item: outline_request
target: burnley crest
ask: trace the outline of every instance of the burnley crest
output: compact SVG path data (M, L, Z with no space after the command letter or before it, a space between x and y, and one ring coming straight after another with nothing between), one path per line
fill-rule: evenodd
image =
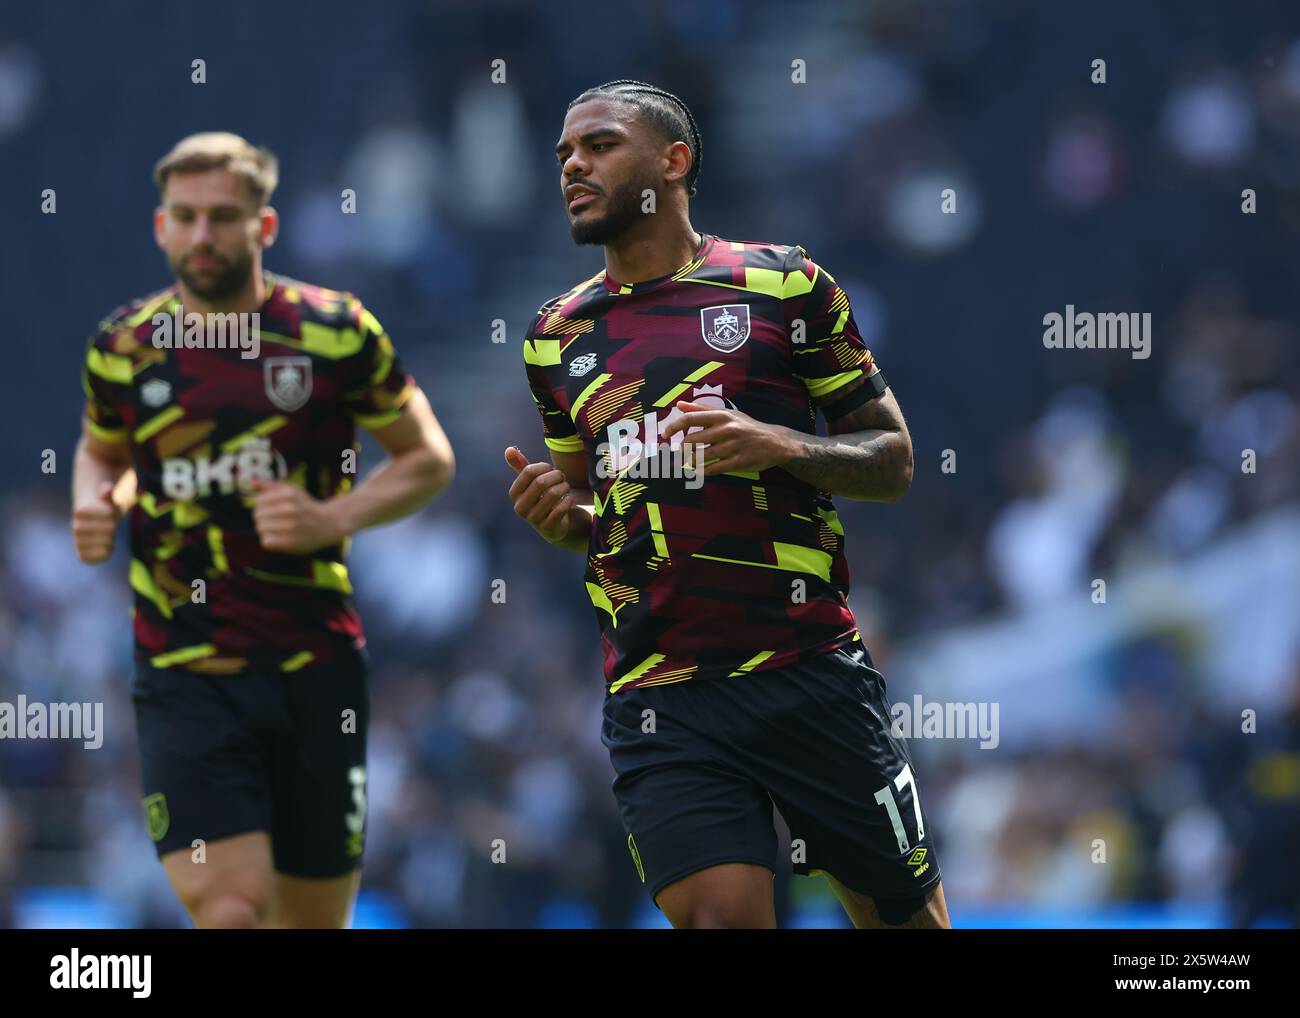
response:
M309 399L312 389L311 358L303 356L267 358L264 365L266 394L272 403L281 410L291 412L301 408Z
M738 349L748 339L750 332L750 313L748 304L715 306L701 309L701 326L703 337L708 345L721 352L728 353Z

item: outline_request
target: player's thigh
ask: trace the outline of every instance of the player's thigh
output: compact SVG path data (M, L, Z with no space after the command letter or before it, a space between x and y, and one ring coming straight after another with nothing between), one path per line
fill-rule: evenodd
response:
M672 883L659 892L655 902L676 929L776 929L776 922L772 871L767 867L746 863L727 863L702 869Z
M359 869L349 874L332 878L302 878L279 873L275 873L268 925L277 928L341 929L350 926L354 904L362 875Z
M143 801L148 832L175 892L198 925L248 925L265 914L273 869L268 835L271 825L271 786L258 727L264 691L254 676L212 676L140 665L132 681L132 697L137 729Z
M273 874L270 838L264 831L254 831L214 840L196 848L183 848L163 854L161 861L172 888L198 928L254 927L262 924L268 912L272 894Z
M877 899L847 887L827 873L829 884L857 929L951 929L951 924L941 883L937 883L923 893L899 898Z
M366 814L366 755L369 709L368 666L364 655L352 655L280 677L281 693L272 761L272 838L275 872L303 882L304 894L288 892L287 902L310 901L310 887L330 887L330 900L344 900L360 866L364 846Z
M745 925L763 925L771 914L772 884L777 848L771 797L729 759L726 713L718 711L717 693L708 683L686 683L620 692L606 698L602 736L616 774L613 787L636 872L654 900L675 925L695 925L698 916L734 916Z
M925 785L915 770L905 738L893 731L882 675L872 667L864 648L852 647L824 654L767 675L755 675L744 700L737 699L736 709L756 712L768 722L769 731L751 746L750 771L771 795L789 827L795 852L794 871L802 875L828 874L845 887L876 900L885 919L924 895L941 880L932 829L923 806Z

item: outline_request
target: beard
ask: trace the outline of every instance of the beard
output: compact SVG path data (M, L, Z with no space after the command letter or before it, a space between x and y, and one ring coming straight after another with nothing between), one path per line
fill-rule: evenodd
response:
M233 257L226 257L210 250L202 253L217 262L217 270L201 273L187 268L185 262L188 254L178 258L168 257L169 266L175 277L182 281L193 294L205 300L221 300L235 295L247 284L252 270L252 254L241 252Z
M589 213L580 213L570 224L572 240L579 245L605 245L617 240L631 227L642 220L646 214L642 212L643 192L647 189L658 191L648 179L644 181L630 181L605 194L607 201L605 213L601 218Z

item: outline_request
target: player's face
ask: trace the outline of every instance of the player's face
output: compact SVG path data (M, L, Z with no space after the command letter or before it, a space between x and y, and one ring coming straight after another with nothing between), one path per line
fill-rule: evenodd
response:
M194 294L206 300L217 300L237 294L250 280L258 253L274 234L274 212L267 223L269 209L259 209L252 199L244 180L224 168L192 173L172 173L168 178L162 206L155 213L155 233L173 274Z
M645 215L642 210L645 189L659 191L661 182L655 176L656 159L662 156L650 133L637 122L635 110L624 104L591 99L570 109L556 152L561 171L561 187L573 239L577 244L606 244L618 238Z

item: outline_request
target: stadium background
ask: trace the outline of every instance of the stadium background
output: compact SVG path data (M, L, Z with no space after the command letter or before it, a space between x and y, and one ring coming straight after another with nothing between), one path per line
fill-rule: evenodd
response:
M357 292L389 330L455 443L460 473L450 493L417 517L359 536L351 562L375 662L369 838L358 926L617 926L661 924L629 861L598 733L601 686L595 622L579 581L580 559L544 545L510 510L504 445L543 455L538 419L526 389L519 339L538 304L600 268L600 250L571 245L550 154L570 97L610 77L647 79L683 96L701 123L704 159L693 223L723 237L802 244L838 278L910 421L918 466L912 492L893 507L842 501L856 611L894 699L998 703L999 742L912 740L956 925L1296 925L1300 902L1300 374L1296 331L1300 148L1300 15L1263 3L1039 5L1011 0L813 4L689 0L587 9L504 2L6 5L0 27L0 281L3 315L0 571L0 699L103 701L108 735L95 752L68 742L0 742L0 926L183 925L143 827L127 686L131 655L123 545L107 568L77 563L67 527L67 493L81 402L78 365L86 336L111 307L170 282L149 231L152 163L185 133L232 129L280 155L282 238L266 259L271 270ZM1152 313L1153 355L1043 348L1042 317L1066 309ZM775 882L783 925L844 925L825 883L784 871ZM339 214L341 188L357 190L359 215ZM943 187L956 189L958 214L939 213ZM207 84L190 84L192 59L207 61ZM790 83L792 59L806 60L807 84ZM493 319L508 322L509 343L491 342ZM506 839L507 864L489 861L494 838ZM43 189L56 189L57 213L40 213ZM1242 214L1242 189L1256 190L1258 213ZM1092 603L1092 579L1107 579L1107 603ZM1107 83L1089 82L1095 58L1107 62ZM505 60L507 83L490 83L492 60ZM1257 733L1242 734L1242 710L1257 711ZM57 451L57 472L41 473L42 450ZM1244 448L1257 450L1257 473L1242 473ZM506 604L489 599L496 578L507 581Z

